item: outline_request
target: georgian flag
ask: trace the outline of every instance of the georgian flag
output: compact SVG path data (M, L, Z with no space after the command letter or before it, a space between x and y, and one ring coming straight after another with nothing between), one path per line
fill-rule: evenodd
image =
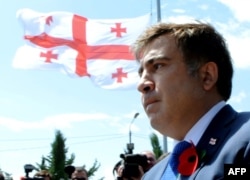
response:
M75 73L78 72L86 72L86 66L84 70L77 70L76 62L79 61L83 61L83 58L80 57L77 51L73 49L66 46L59 46L52 48L44 48L36 46L35 46L31 44L29 45L25 45L19 48L16 53L13 63L14 68L31 69L52 70L59 70L67 74L72 77L76 77L79 76ZM82 76L84 75L83 73Z
M75 76L80 77L87 76L97 85L107 89L124 88L128 88L135 87L138 80L138 65L134 57L129 50L130 46L144 29L150 24L150 15L143 16L129 19L118 19L98 20L90 19L68 12L61 12L41 13L28 9L22 9L17 12L17 17L24 29L24 37L26 44L18 49L13 61L14 68L33 69L50 69L61 70L71 76Z

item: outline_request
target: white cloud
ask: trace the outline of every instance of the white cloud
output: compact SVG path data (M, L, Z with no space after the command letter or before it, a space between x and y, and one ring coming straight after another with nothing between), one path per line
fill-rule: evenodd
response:
M15 131L19 131L19 130L24 128L28 126L26 125L30 125L26 122L18 121L18 120L10 118L4 117L0 117L0 123L1 127L7 127L7 128L12 130Z
M5 127L14 131L21 131L27 129L32 129L57 128L61 129L62 128L67 128L71 127L71 123L76 122L90 121L97 120L105 120L110 119L110 116L106 114L100 113L89 114L77 113L73 113L69 114L63 114L47 117L44 119L40 121L31 121L33 122L14 119L12 118L0 117L0 126Z
M187 12L183 9L173 9L172 11L176 13L184 13Z
M230 101L233 103L231 104L236 103L241 103L243 99L245 99L247 96L245 92L243 91L241 92L240 93L236 95L231 97Z
M181 16L170 16L168 17L163 19L162 21L164 22L183 23L195 23L197 22L195 18L191 16L183 15L179 15Z
M217 23L217 29L219 29L221 33L225 38L227 42L229 50L231 54L234 64L235 68L249 68L250 66L250 57L248 51L249 53L250 39L250 30L246 28L241 24L234 21L231 21L226 24Z
M7 128L13 131L18 132L29 129L62 129L71 128L73 127L73 123L76 123L88 121L98 121L102 122L106 125L108 125L112 127L113 128L117 129L117 131L123 134L128 134L130 128L132 132L138 132L142 129L133 122L146 118L144 113L143 112L140 116L139 114L136 119L133 119L135 112L125 114L121 114L118 116L111 115L103 113L80 113L60 114L56 115L47 117L41 120L36 120L30 121L14 119L15 118L0 117L0 126L3 127Z
M232 12L237 20L241 22L246 21L246 22L250 22L250 12L249 14L250 1L248 0L218 0L218 1L227 6L232 10Z
M249 68L250 66L249 48L250 44L250 37L248 36L240 36L228 35L227 37L229 49L231 53L235 67L240 68Z
M206 4L202 4L204 5L200 5L199 8L203 10L208 10L209 8L210 7Z
M62 114L54 116L48 117L44 119L42 124L46 127L50 126L62 128L71 127L71 123L76 122L90 121L97 120L102 120L109 119L110 116L106 114L100 113L89 114L79 113L72 113L70 114Z

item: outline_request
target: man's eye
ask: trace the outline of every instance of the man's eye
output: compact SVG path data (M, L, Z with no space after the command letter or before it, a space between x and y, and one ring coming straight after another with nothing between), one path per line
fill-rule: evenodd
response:
M156 70L162 67L164 65L162 64L156 63L158 64L154 64L153 66L155 70Z

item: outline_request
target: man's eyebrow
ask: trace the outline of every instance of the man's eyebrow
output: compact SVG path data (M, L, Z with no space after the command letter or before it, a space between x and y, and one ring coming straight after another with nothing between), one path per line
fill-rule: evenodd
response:
M166 56L159 56L157 57L156 57L152 59L153 61L158 60L168 60L172 59Z
M153 64L153 62L160 60L170 60L170 58L166 56L155 56L157 57L153 57L145 61L145 63L146 65Z
M153 62L157 59L151 58L153 59L146 60L145 65L146 66L151 65L149 64L153 64ZM141 64L138 70L138 74L141 75L144 69Z
M154 57L145 61L145 67L147 67L149 65L154 63L155 61L160 60L170 60L170 58L166 56L157 56L159 57ZM138 74L141 75L144 69L141 64L138 70Z

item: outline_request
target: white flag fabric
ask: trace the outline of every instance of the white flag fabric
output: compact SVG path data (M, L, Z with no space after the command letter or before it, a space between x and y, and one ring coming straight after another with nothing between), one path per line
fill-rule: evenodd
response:
M88 76L97 85L103 88L110 89L128 88L135 87L138 80L137 69L138 71L138 65L134 57L129 50L130 46L144 29L150 24L150 14L135 18L117 19L91 19L68 12L60 12L42 13L27 9L22 9L17 12L17 18L21 23L24 30L24 38L27 42L26 45L18 49L13 61L14 68L33 69L50 69L61 70L70 75L79 77Z
M77 77L76 70L76 62L75 64L78 54L79 53L75 50L66 46L56 46L58 47L48 49L39 47L34 47L30 45L25 45L21 47L20 46L17 51L14 58L13 65L14 68L31 69L52 70L60 70L64 73L66 73L70 76L75 77Z

